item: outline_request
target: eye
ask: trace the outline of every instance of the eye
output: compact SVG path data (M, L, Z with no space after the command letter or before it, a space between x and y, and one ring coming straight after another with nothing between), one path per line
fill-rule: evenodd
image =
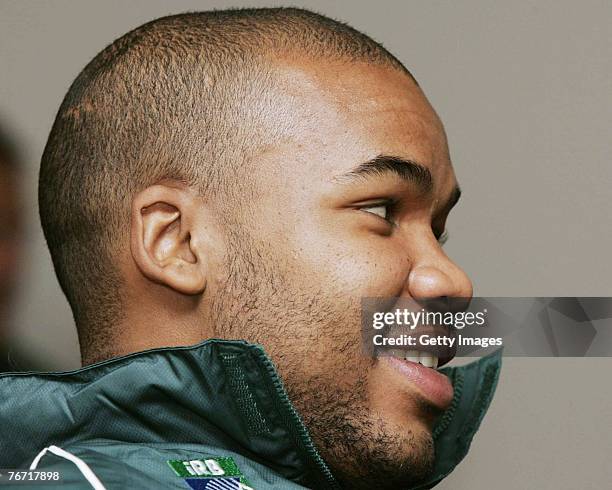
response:
M390 225L394 225L396 224L395 220L399 204L396 200L385 199L371 202L367 202L356 205L357 209L374 215L384 220Z
M376 205L359 208L364 211L378 216L383 219L388 220L390 215L389 208L390 206L387 204L378 204Z
M399 203L397 201L389 199L383 199L385 200L380 200L360 203L355 205L355 208L359 210L376 216L384 220L389 225L395 226L398 210Z

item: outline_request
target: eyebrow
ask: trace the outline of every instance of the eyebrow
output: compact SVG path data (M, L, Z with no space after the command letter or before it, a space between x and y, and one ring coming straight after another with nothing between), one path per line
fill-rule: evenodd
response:
M337 176L334 180L342 181L365 178L372 176L383 176L386 174L394 174L398 176L403 180L416 185L420 188L423 193L430 193L433 189L433 178L429 169L423 165L411 160L389 155L379 155L371 160L361 163L347 173Z
M343 181L364 178L371 176L382 176L386 174L395 174L405 181L417 185L424 194L433 192L433 178L429 169L425 166L413 160L390 155L380 155L370 160L361 163L347 173L338 176L333 180ZM458 202L462 193L459 187L455 186L450 195L443 209L448 210L452 209Z

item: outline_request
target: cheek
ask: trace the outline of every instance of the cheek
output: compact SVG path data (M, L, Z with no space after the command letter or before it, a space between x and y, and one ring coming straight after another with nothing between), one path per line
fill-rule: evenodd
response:
M298 267L302 272L309 271L315 274L322 291L336 294L342 297L348 295L352 296L357 300L364 297L385 296L394 296L400 293L409 274L410 264L407 255L392 237L384 237L367 230L352 230L347 227L336 226L332 227L319 227L318 232L316 227L311 227L309 233L305 230L301 233L299 243L295 248L294 259L300 262Z
M400 293L409 272L409 268L406 262L400 259L390 243L385 243L385 238L377 238L366 241L356 238L351 240L347 240L342 243L342 247L337 250L336 260L330 263L329 267L340 282L347 286L347 292L359 297L392 296Z

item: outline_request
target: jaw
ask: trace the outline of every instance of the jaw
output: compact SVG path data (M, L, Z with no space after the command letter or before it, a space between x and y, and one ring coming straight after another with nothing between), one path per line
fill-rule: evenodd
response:
M301 415L323 457L346 488L402 488L410 483L421 480L432 468L434 456L432 428L440 411L428 403L401 378L378 360L367 366L361 365L352 369L336 369L332 375L309 380L302 389L295 389L295 383L287 384L290 396Z
M425 478L432 470L435 457L433 440L430 430L422 424L414 424L409 428L395 425L371 412L357 413L344 426L343 441L338 441L337 437L330 439L336 443L330 447L329 431L322 436L327 447L321 449L321 453L344 488L349 488L357 490L377 488L382 490L389 489L404 488ZM320 437L316 437L315 442L321 447Z

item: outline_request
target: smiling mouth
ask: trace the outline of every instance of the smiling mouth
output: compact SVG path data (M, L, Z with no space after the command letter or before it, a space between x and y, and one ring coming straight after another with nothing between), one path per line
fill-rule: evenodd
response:
M451 357L446 357L442 358L428 351L409 350L397 356L391 355L382 358L396 371L415 388L416 388L423 398L433 405L441 409L446 408L450 403L453 397L453 387L448 377L442 372L438 370L442 365L450 361Z
M429 338L436 338L436 342L421 343L420 340L408 346L383 349L379 354L385 357L390 357L436 370L447 364L456 356L457 352L456 342L454 338L454 332L446 327L434 326L424 326L420 325L410 332L409 336L415 339L419 339L425 336ZM392 330L390 332L392 336L401 332Z
M434 369L437 369L440 364L438 355L433 354L429 352L414 350L410 350L405 353L403 358L408 361L421 364L423 366Z
M425 400L440 409L445 409L450 403L453 397L453 387L448 377L439 369L454 358L456 350L447 346L419 346L419 349L388 349L380 359L390 366L416 389Z

